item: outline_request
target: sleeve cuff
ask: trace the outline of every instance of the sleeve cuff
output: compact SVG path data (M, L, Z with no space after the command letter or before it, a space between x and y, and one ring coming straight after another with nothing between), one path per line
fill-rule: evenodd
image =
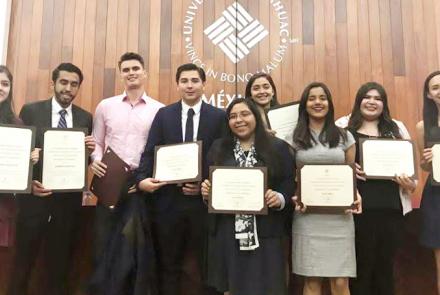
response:
M285 205L285 201L284 197L281 193L277 192L277 196L279 199L281 203L280 207L275 210L280 211L284 209Z

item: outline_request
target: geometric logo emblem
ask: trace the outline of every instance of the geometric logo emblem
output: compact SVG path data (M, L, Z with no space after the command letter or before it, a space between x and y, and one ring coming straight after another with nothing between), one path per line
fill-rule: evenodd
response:
M259 21L254 19L239 3L235 2L223 12L221 17L203 31L212 42L214 45L218 45L219 47L234 64L236 64L250 53L250 49L256 45L268 35L269 33Z

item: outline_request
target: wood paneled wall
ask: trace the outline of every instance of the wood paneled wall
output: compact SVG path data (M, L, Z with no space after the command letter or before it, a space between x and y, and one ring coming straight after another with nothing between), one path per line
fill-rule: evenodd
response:
M49 84L51 71L60 61L71 61L83 70L85 79L75 103L92 112L101 99L121 92L122 88L118 78L117 61L120 55L126 51L137 51L144 56L149 76L147 88L150 95L167 104L177 100L174 77L177 66L189 61L185 48L183 29L186 11L190 5L200 5L194 20L192 40L199 56L209 67L230 73L253 72L267 63L276 48L280 43L278 18L273 7L278 0L241 0L237 1L269 31L269 35L253 49L247 57L235 65L203 34L203 30L216 20L234 0L13 0L7 63L14 75L15 104L18 110L27 102L48 97L51 92ZM289 45L281 65L271 73L277 86L281 103L298 100L305 85L315 79L328 84L333 92L337 116L349 113L357 88L364 82L373 80L383 84L388 92L391 110L394 117L404 122L414 137L415 123L421 119L422 84L428 73L439 68L440 48L440 1L434 0L279 0L288 13L289 30L292 38L298 38L299 42ZM223 90L227 93L243 92L244 83L232 84L209 78L206 88L207 96Z

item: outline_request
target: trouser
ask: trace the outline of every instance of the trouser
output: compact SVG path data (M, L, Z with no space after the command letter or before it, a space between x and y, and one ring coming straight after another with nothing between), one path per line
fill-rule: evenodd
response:
M196 207L171 212L160 212L156 214L155 221L153 225L153 232L156 242L156 252L158 257L159 291L159 295L176 295L181 294L181 285L182 281L195 280L193 285L198 287L187 290L188 294L218 294L217 292L203 284L204 252L206 249L207 234L206 223L207 209L203 207L194 206ZM193 274L187 275L184 270L184 258L189 252L193 253L197 262L195 266L197 270L196 278Z
M46 272L46 285L40 283L36 286L42 294L55 295L70 294L72 291L67 282L70 268L71 256L75 237L77 232L78 218L80 214L81 202L82 194L63 193L57 193L43 199L31 195L17 197L18 207L19 210L17 218L16 231L16 240L15 255L8 292L9 295L23 295L28 294L29 283L32 270L36 262L41 246L43 250L43 266L40 271Z

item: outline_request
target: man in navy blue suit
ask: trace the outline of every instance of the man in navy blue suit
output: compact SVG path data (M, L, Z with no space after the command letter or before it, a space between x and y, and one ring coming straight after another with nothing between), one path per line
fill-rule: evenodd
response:
M155 235L158 260L159 288L161 295L180 295L180 282L186 249L191 248L196 254L199 268L198 273L202 274L203 264L203 249L207 230L206 226L207 208L202 199L200 192L200 183L186 183L182 185L169 185L156 179L152 178L154 163L154 147L158 145L171 144L198 140L202 140L202 161L204 161L207 153L214 140L221 137L226 129L226 113L202 101L202 97L206 80L206 76L204 70L194 64L184 64L177 69L176 78L177 87L181 100L175 103L160 109L157 113L151 127L149 137L136 174L137 186L139 190L152 194L154 205L155 216L153 224L153 231ZM207 288L202 288L196 292L200 294L209 292ZM200 277L200 282L204 281Z

